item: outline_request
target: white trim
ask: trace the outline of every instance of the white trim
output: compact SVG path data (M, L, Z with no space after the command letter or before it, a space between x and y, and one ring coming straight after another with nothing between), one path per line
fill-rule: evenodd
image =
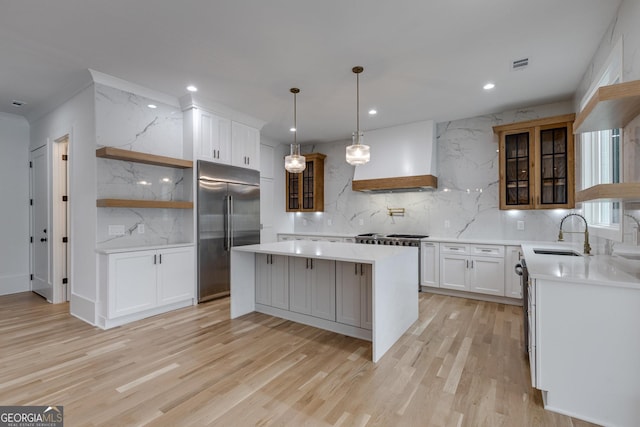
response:
M94 83L97 83L128 92L164 103L174 107L180 107L180 103L176 97L133 83L127 81L113 76L108 75L92 69L89 69Z
M203 97L197 94L190 94L192 93L183 96L179 99L180 105L183 111L194 108L206 110L208 112L222 116L236 122L244 124L259 130L266 124L266 122L258 119L246 114L232 109L219 103Z

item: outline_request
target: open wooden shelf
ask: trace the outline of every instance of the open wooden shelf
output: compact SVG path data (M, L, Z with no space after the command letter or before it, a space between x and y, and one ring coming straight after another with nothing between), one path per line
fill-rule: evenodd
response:
M193 167L193 161L180 159L127 150L120 149L112 147L103 147L96 150L96 157L127 161L159 166L178 168L184 169Z
M601 199L606 200L610 200L614 199L619 200L640 200L640 183L631 182L631 183L601 184L576 192L576 202L581 202L597 200Z
M124 199L97 199L97 207L127 208L161 208L184 209L193 209L193 202L189 201L172 201L150 200Z
M574 123L574 133L580 133L620 128L624 128L628 123L640 114L640 80L600 87L594 94L581 112L578 114Z

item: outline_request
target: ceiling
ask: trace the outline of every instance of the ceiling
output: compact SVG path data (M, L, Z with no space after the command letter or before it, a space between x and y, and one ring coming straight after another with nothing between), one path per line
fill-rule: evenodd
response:
M261 135L275 141L290 142L294 102L288 88L298 87L298 141L321 142L349 139L356 126L356 79L351 70L356 64L365 67L360 79L361 129L367 130L427 119L446 121L556 101L571 99L604 33L616 13L620 0L218 0L160 1L156 0L55 0L0 0L0 111L30 117L44 101L77 84L89 68L177 97L184 95L188 84L197 85L200 95L266 122ZM531 63L525 70L511 71L511 61L528 57ZM481 87L491 80L497 87L487 92ZM11 105L13 99L27 102L20 109ZM372 118L366 113L371 106L380 112Z

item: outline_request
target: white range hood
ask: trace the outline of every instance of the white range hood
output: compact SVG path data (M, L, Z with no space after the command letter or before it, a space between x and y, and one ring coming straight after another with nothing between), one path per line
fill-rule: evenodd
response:
M364 133L364 143L371 147L371 160L365 165L356 166L352 183L352 191L373 192L419 191L437 188L436 145L435 123L430 120L411 123L403 125L369 131Z

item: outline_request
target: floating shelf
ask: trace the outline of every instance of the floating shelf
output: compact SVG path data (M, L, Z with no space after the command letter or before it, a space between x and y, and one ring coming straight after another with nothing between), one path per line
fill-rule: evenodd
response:
M616 199L617 200L640 200L640 183L631 183L601 184L576 192L576 202L581 202L592 201L601 199L606 200Z
M640 114L640 80L600 87L590 99L582 111L578 114L574 123L574 133L580 133L619 128L623 128L632 120Z
M183 209L193 209L193 202L187 201L172 201L150 200L122 199L97 199L97 207L127 208L160 208Z
M186 168L193 168L193 161L174 158L133 151L120 149L112 147L103 147L96 150L96 157L134 162L152 165L186 169Z

